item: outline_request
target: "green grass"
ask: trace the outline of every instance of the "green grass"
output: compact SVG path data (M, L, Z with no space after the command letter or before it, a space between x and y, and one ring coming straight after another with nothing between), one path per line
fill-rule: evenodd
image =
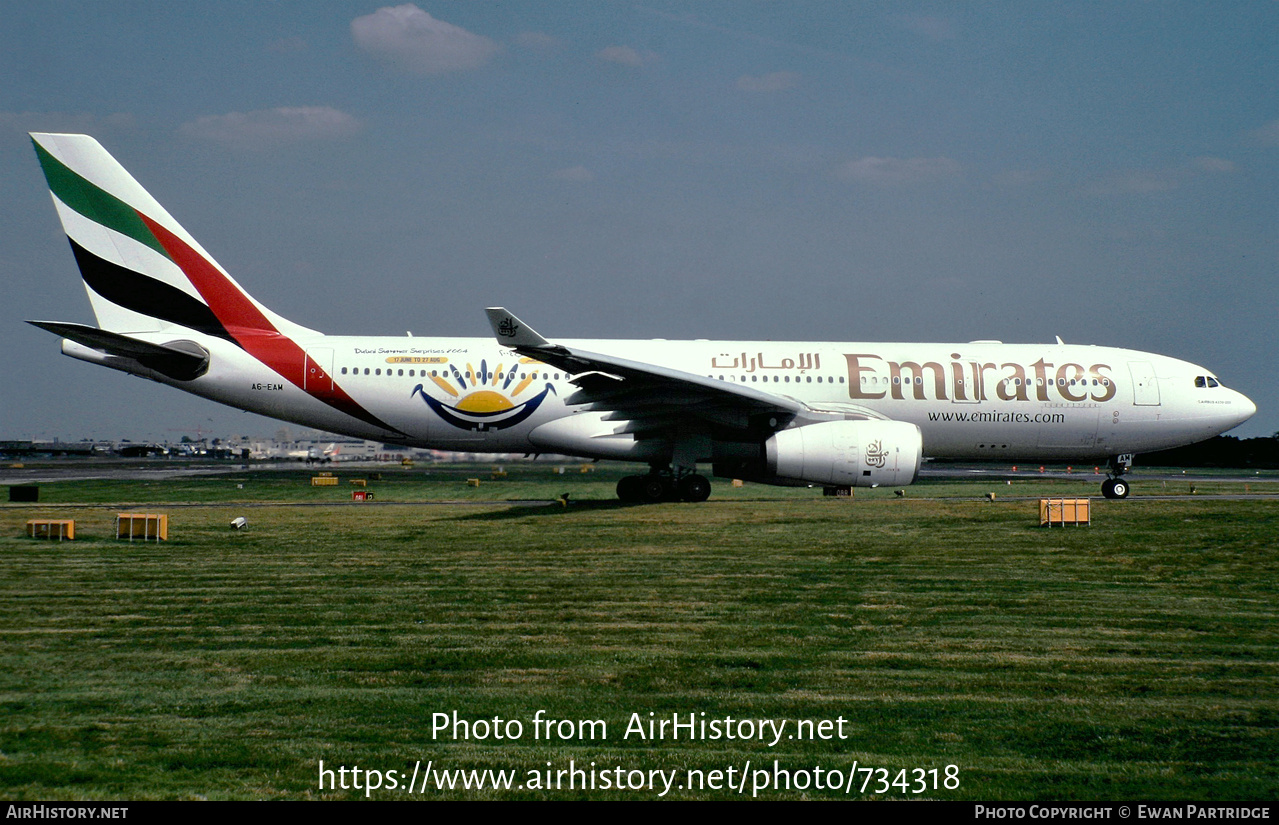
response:
M346 469L341 489L307 487L308 473L260 472L158 483L82 482L42 485L40 506L0 506L0 794L7 798L362 798L363 792L318 790L318 764L412 772L416 760L450 768L555 769L577 766L713 770L745 765L805 769L960 767L960 788L920 794L941 799L1274 799L1279 793L1278 501L1095 501L1093 527L1041 530L1035 503L1009 496L1096 495L1095 482L944 483L833 500L812 491L718 485L710 503L625 507L611 501L617 471L561 476L512 464L510 478L494 482L476 468L387 471L371 487L380 502L457 501L426 506L351 505ZM708 718L796 719L843 720L846 739L765 744L735 740L646 742L621 738L630 715L704 712ZM455 711L464 719L516 719L525 725L520 741L432 738L432 713ZM109 539L115 511L136 506L169 513L171 541L161 546ZM608 740L534 741L530 722L538 708L559 719L606 721ZM651 798L652 792L454 791L414 798ZM20 537L27 517L74 516L80 541L58 544ZM569 491L569 506L465 503L470 500L547 499ZM766 798L825 797L813 788L760 794ZM731 791L675 791L674 798L733 797ZM1133 494L1158 493L1158 482L1138 481ZM228 529L237 514L249 518L248 531ZM382 790L372 797L402 800L406 793Z

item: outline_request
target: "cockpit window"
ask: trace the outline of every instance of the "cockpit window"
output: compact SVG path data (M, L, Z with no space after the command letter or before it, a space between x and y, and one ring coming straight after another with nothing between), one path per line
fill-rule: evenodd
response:
M1197 376L1195 379L1195 386L1198 388L1215 388L1220 386L1219 382L1213 376Z
M1209 375L1207 379L1208 383L1208 387L1213 388L1220 386L1218 381L1214 378Z

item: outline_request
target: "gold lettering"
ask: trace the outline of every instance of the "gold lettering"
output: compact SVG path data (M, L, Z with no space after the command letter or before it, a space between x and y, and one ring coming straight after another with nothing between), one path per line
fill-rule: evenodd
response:
M1117 387L1111 376L1113 369L1109 364L1095 364L1085 368L1082 364L1068 362L1059 366L1042 358L1030 364L962 361L958 353L952 353L950 362L885 361L882 356L868 353L845 354L848 370L849 398L870 400L890 397L895 400L930 400L983 401L991 399L990 386L995 386L993 396L1002 401L1059 400L1066 402L1108 402L1117 395ZM875 377L874 391L863 376ZM886 363L887 369L881 374L879 365L871 362ZM878 389L879 378L883 378L883 389ZM951 393L947 392L947 382L951 384ZM799 367L806 366L801 356Z
M1027 401L1027 381L1024 368L1020 365L1015 363L1006 363L1001 365L1001 368L1007 370L1011 368L1012 372L1004 376L1004 380L1000 382L997 392L997 396L1004 401L1016 400L1021 401ZM1010 382L1012 385L1010 394L1009 388Z
M1052 367L1053 363L1047 362L1042 358L1030 365L1034 368L1035 376L1036 392L1038 400L1045 402L1049 399L1046 384L1048 380L1046 375L1047 369Z
M849 395L851 399L877 399L885 397L885 392L864 392L861 387L861 372L875 373L875 367L859 365L859 359L874 359L880 361L884 359L872 354L845 354L848 367Z
M981 396L982 400L988 400L989 397L986 392L986 370L998 370L998 366L993 363L986 363L981 366L981 372L979 384L981 391ZM996 376L997 387L1000 386L998 380L998 376ZM996 392L998 395L998 388Z
M983 401L987 399L984 386L982 366L977 362L969 362L972 368L973 380L973 398L977 401Z
M1100 364L1090 366L1089 371L1093 378L1101 385L1102 393L1100 396L1096 394L1096 389L1091 396L1092 400L1100 402L1105 402L1114 398L1117 389L1114 381L1108 374L1111 369L1110 365Z
M964 373L963 366L957 361L952 361L952 366L954 398L959 401L968 400L964 390ZM952 353L950 357L955 360L961 356L957 353Z
M1076 395L1071 385L1072 381L1076 382L1083 381L1084 369L1081 365L1070 363L1060 365L1056 373L1057 388L1060 395L1065 399L1071 401L1084 401L1087 397L1087 389L1079 389L1080 394ZM1074 373L1068 375L1068 371Z
M895 399L903 399L904 395L901 385L895 382L900 378L902 384L913 384L913 394L916 400L925 400L924 384L922 379L923 369L929 369L933 371L933 378L936 400L946 400L946 379L945 368L938 362L927 362L923 364L908 361L899 363L889 361L890 380L893 380L892 393ZM903 371L909 371L910 375L902 378Z

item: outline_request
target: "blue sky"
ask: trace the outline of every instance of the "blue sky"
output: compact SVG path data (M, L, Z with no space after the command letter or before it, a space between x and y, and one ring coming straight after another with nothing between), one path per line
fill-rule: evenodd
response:
M250 292L284 316L329 333L487 336L483 306L506 304L549 337L757 338L848 341L1063 340L1153 351L1200 363L1258 402L1259 414L1236 434L1265 436L1279 429L1279 392L1270 376L1279 340L1279 3L541 2L222 2L210 4L51 1L0 7L0 313L1 438L177 438L186 430L269 436L281 425L60 356L54 339L22 319L93 320L25 132L78 130L95 135Z

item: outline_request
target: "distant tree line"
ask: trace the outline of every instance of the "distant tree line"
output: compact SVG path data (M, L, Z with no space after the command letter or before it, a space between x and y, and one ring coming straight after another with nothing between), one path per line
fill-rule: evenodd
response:
M1279 431L1271 436L1246 439L1229 436L1217 436L1201 443L1169 450L1139 454L1136 463L1141 466L1214 467L1279 469Z

